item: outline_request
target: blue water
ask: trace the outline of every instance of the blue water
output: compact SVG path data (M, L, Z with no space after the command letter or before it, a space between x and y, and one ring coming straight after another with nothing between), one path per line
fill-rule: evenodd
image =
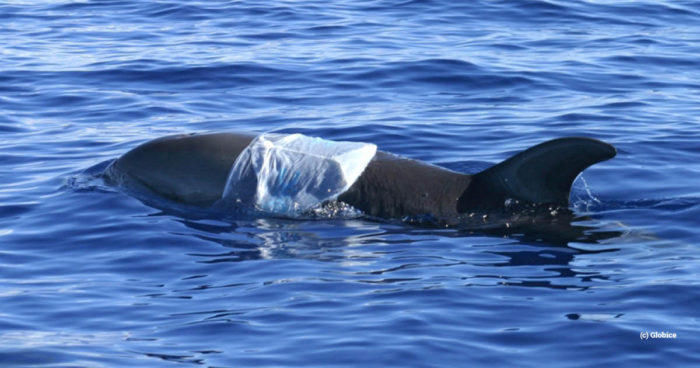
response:
M34 367L317 366L688 366L700 364L700 189L700 3L693 1L554 1L516 0L455 2L446 0L384 1L109 1L13 0L0 6L0 367ZM372 142L383 150L466 172L479 171L541 141L562 136L592 136L617 146L618 157L588 169L573 185L572 207L592 229L588 241L477 233L344 218L311 221L259 218L226 221L154 207L98 179L106 164L140 143L167 134L204 131L295 132L332 139ZM640 339L642 332L675 332L676 339Z

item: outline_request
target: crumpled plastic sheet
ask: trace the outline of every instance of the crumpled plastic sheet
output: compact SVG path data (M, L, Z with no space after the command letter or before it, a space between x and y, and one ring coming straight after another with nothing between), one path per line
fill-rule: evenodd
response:
M377 148L375 144L356 142L334 141L297 134L284 134L268 133L256 137L237 158L230 172L222 197L223 203L238 206L250 206L257 210L284 215L295 215L319 206L326 201L335 199L353 185L376 154Z

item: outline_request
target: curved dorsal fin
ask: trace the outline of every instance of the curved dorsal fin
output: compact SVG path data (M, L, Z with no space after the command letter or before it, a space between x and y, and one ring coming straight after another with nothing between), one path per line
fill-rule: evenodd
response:
M502 207L508 198L528 203L545 203L568 207L569 195L572 183L581 171L594 164L614 157L616 153L614 146L591 138L560 138L541 143L473 176L471 183L458 200L458 212L492 209Z

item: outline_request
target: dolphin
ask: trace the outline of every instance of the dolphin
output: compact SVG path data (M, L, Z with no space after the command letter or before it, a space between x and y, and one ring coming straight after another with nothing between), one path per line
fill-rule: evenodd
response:
M592 138L570 137L550 140L527 149L492 167L472 175L452 171L438 166L380 151L374 157L357 180L349 189L338 196L337 200L350 205L371 217L391 219L428 215L438 218L455 218L468 214L504 211L511 204L568 208L571 185L577 176L587 167L616 156L615 147ZM131 188L146 188L157 195L179 203L200 207L212 207L221 199L229 173L237 157L254 139L255 135L238 133L210 133L206 134L183 134L163 137L141 144L111 163L105 171L107 180Z

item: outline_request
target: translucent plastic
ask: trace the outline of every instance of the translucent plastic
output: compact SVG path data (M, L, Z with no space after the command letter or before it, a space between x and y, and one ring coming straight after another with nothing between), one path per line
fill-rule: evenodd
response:
M244 206L252 206L259 210L278 214L295 215L318 206L325 201L334 199L352 186L375 155L377 147L373 144L354 142L340 142L305 136L301 134L263 134L252 141L250 145L239 155L230 172L222 198L225 203L234 203Z

